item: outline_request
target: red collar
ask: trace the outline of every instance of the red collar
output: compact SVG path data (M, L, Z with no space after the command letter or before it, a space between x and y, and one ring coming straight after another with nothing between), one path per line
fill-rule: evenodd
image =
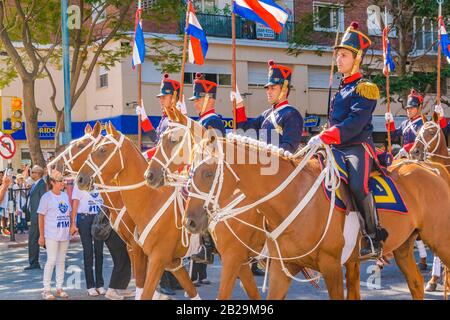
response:
M286 101L281 102L276 105L273 106L274 109L276 109L286 105L288 105L288 100L284 100Z
M202 118L206 116L207 115L215 113L215 109L214 108L210 110L205 112L199 116L201 117L199 118Z
M362 79L362 75L359 71L358 73L356 73L343 79L343 84L345 84L345 85L360 79L361 77Z

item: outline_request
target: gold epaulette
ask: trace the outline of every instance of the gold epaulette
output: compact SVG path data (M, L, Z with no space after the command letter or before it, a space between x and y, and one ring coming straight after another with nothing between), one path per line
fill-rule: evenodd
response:
M356 93L365 98L373 100L377 100L380 98L380 94L379 89L376 84L369 82L365 81L361 81L357 86L356 89Z

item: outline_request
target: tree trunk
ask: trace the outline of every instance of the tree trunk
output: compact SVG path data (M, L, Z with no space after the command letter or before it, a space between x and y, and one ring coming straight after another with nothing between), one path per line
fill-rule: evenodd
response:
M60 137L59 139L60 133L64 132L64 125L65 127L64 120L64 111L62 110L63 111L58 110L56 113L56 121L55 140L55 150L59 150L62 147L60 143Z
M23 79L22 82L23 86L24 104L24 111L26 123L26 135L29 147L32 163L35 165L39 165L45 168L45 162L42 151L39 138L38 125L38 115L35 98L35 80Z

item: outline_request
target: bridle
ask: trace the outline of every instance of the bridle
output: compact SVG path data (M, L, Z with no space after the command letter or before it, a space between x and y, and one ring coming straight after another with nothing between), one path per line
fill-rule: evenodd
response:
M428 121L430 122L425 122L424 124L419 131L419 132L416 138L416 142L418 142L422 144L424 148L424 159L428 159L432 156L435 156L445 158L450 158L445 156L435 154L441 142L440 125L436 123L433 121ZM426 141L424 135L426 130L431 128L436 128L436 132L432 138L428 141ZM435 147L432 151L428 151L433 142L435 142L436 141Z

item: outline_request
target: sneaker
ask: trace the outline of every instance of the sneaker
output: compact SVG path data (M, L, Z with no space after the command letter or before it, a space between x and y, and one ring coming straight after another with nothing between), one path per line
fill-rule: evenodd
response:
M9 236L10 235L10 231L8 229L4 228L3 227L2 231L1 231L4 236Z
M204 285L209 285L212 283L206 278L198 281L200 282L200 283Z
M97 293L100 295L104 295L106 294L106 290L102 287L98 287L100 288L96 288Z
M55 296L58 298L67 299L69 298L69 295L62 289L57 289Z
M50 292L52 291L48 291L44 290L42 293L42 298L45 300L56 300L56 297Z
M108 289L105 294L105 296L107 299L114 300L123 300L124 298L123 296L119 295L115 289L108 288Z
M119 295L123 296L125 298L135 297L135 291L133 291L125 289L118 289L115 291L117 291Z
M95 297L99 295L98 291L94 288L91 288L87 290L88 296L90 296Z
M24 268L25 271L37 269L41 269L40 265L38 264L36 265L31 265Z

